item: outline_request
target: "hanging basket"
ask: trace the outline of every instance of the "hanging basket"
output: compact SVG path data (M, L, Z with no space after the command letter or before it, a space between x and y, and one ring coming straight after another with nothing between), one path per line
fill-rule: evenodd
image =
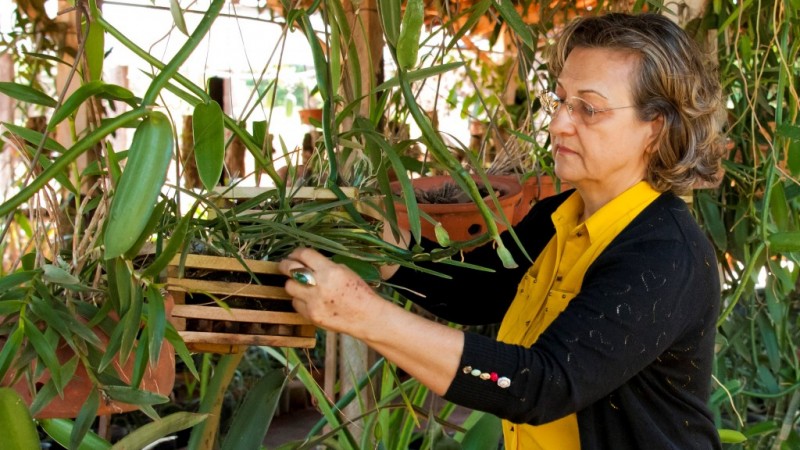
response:
M282 287L286 279L278 270L278 264L274 262L247 260L243 263L235 258L201 255L187 255L182 263L179 257L174 258L168 268L167 287L174 297L173 323L189 349L197 352L232 353L244 351L249 345L304 348L314 348L316 327L292 309L291 298Z

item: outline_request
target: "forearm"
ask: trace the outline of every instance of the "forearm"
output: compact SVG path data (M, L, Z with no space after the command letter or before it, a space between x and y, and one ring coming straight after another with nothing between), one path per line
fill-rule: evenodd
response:
M458 368L464 344L464 333L458 330L423 318L392 303L383 301L373 317L376 317L357 337L422 383L438 395L443 395L449 387Z

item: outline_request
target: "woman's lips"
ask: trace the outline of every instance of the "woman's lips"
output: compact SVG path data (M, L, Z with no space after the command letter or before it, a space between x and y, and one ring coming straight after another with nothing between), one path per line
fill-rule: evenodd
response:
M556 152L556 154L574 154L577 153L568 147L559 144L555 146Z

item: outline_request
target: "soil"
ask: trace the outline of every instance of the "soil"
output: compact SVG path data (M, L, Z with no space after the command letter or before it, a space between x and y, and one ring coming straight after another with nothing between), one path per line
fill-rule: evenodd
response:
M473 201L462 188L455 183L445 183L436 189L428 190L415 190L416 201L421 204L442 204L469 203ZM478 183L478 188L481 195L484 199L489 196L489 190L483 185ZM496 194L498 197L503 195L503 192L496 190Z

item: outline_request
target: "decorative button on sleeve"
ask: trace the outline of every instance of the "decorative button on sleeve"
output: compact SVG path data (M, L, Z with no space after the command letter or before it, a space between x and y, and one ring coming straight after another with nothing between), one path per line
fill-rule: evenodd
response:
M504 376L500 376L495 372L485 372L481 370L468 365L463 367L462 368L462 372L467 375L469 375L480 378L482 380L494 382L499 387L503 389L510 387L511 383L510 378Z

